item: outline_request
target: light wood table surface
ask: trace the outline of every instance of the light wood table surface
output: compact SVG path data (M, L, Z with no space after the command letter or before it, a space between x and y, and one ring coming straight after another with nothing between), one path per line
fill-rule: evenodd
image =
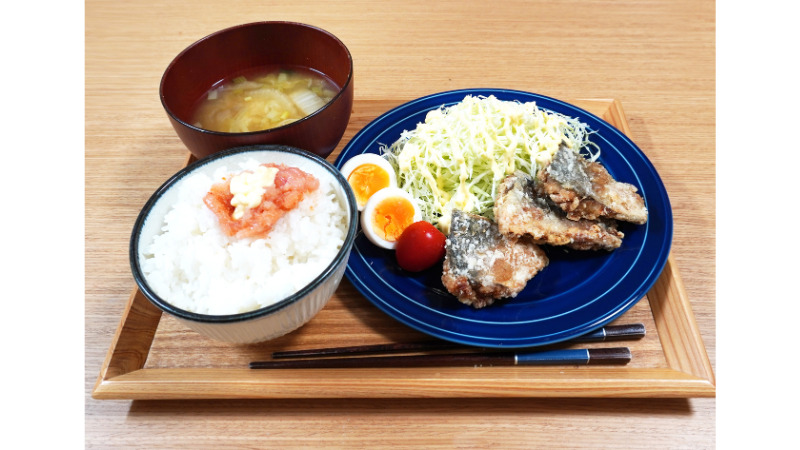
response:
M715 5L713 1L518 1L290 2L256 1L219 2L200 0L119 2L92 0L86 1L86 154L85 443L90 448L228 447L293 446L380 447L384 446L467 447L714 448L716 399L482 399L163 401L93 400L90 394L134 283L128 265L128 240L135 217L151 192L184 164L187 152L169 124L158 97L159 78L173 57L195 40L228 26L263 20L287 20L313 24L336 34L349 48L355 61L355 115L361 102L382 101L398 104L427 94L461 88L488 87L519 89L562 99L617 99L622 103L635 141L659 171L669 194L675 221L673 255L682 275L712 365L715 369Z

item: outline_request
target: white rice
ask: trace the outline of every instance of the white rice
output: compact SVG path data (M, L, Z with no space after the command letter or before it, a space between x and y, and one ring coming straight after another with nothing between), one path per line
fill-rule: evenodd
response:
M310 194L293 210L280 219L265 239L231 238L224 234L214 213L204 204L203 199L213 183L220 182L226 176L255 168L260 162L250 159L233 170L221 166L214 172L213 177L200 173L185 177L178 187L178 200L166 214L160 234L155 235L152 243L140 246L144 250L140 255L141 267L150 286L160 297L176 307L201 314L226 315L250 311L273 304L296 292L315 278L332 262L343 244L346 233L346 210L337 198L331 181L319 176L320 188Z

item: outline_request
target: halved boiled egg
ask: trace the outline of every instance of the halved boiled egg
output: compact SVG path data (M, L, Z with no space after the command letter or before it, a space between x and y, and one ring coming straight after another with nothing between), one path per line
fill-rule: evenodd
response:
M370 241L380 247L387 249L394 249L397 241L405 229L413 223L421 220L421 211L410 194L398 187L387 187L376 192L369 198L361 215L362 230Z
M388 161L379 155L370 153L356 155L349 160L342 166L341 171L353 190L357 203L359 211L363 211L367 202L372 195L384 188L397 186L396 175L394 169Z

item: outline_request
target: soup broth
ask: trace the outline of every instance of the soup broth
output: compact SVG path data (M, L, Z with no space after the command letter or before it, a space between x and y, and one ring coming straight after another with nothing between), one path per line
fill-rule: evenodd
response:
M213 131L236 133L258 131L283 126L307 116L320 109L333 99L339 89L334 83L322 74L307 69L291 68L274 68L240 75L216 85L209 90L196 109L191 121L194 126Z

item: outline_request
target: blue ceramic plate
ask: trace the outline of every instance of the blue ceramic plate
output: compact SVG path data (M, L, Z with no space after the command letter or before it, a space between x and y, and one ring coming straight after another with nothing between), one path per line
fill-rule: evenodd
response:
M380 153L380 144L389 145L398 139L404 130L413 130L430 110L460 102L466 95L481 96L493 95L501 100L535 101L539 108L579 118L594 132L590 137L601 149L600 161L617 180L634 184L644 197L649 213L648 223L640 226L620 222L620 229L625 235L622 246L612 252L570 251L554 247L544 247L551 264L533 278L516 298L497 302L480 310L461 304L441 284L441 264L421 273L411 274L397 267L393 251L382 250L369 242L363 233L359 232L346 269L346 277L367 299L393 318L424 333L453 342L484 347L505 348L541 346L574 338L604 325L623 314L646 294L662 271L670 250L673 228L671 207L663 184L652 164L630 139L598 117L584 110L558 100L527 92L497 89L472 89L446 92L423 97L397 107L377 118L356 134L342 151L335 163L337 168L354 155L365 153Z

